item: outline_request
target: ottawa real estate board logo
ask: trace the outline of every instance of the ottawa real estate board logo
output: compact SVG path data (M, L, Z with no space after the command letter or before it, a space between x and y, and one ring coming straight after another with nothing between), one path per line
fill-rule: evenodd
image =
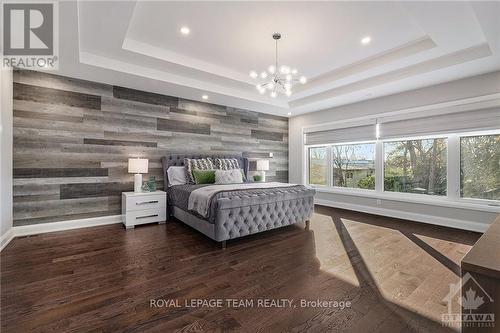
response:
M492 311L494 300L470 273L467 272L456 284L450 284L449 292L443 300L447 305L447 313L442 314L442 324L447 327L464 328L469 328L480 333L482 328L490 329L495 328L495 315Z
M2 33L2 67L12 67L28 69L51 70L58 68L58 9L57 2L37 2L33 3L19 2L2 2L1 10L2 24L1 23Z

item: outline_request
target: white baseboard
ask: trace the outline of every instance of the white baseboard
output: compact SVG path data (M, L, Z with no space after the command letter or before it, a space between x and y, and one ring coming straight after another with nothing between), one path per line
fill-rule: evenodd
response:
M60 231L106 225L120 223L122 223L122 215L110 215L112 216L107 216L91 218L72 220L37 224L31 225L12 227L8 232L1 237L1 245L0 252L13 238L18 237Z
M7 232L0 237L0 251L7 246L10 242L15 236L15 234L13 228L10 228Z
M453 219L424 214L400 211L385 208L373 207L348 203L329 201L331 200L315 199L315 204L331 207L344 209L385 216L403 219L420 222L443 226L478 232L484 233L489 226L489 224L483 223L476 223L457 219Z
M38 234L51 232L68 230L89 227L99 226L118 223L122 223L121 215L112 215L110 216L106 216L91 218L72 220L56 222L45 223L30 225L13 227L15 233L15 237L25 236Z

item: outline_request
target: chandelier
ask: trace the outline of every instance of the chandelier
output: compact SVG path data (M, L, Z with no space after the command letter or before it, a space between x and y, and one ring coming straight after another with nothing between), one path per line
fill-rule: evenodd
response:
M291 96L293 86L299 82L304 85L307 81L305 76L298 77L298 70L285 65L278 66L278 41L281 37L281 33L274 33L272 37L275 41L275 64L268 67L267 71L263 71L259 74L255 71L250 71L250 77L254 79L259 79L266 80L257 84L256 87L260 94L265 94L267 90L270 92L270 96L275 98L279 92L287 96Z

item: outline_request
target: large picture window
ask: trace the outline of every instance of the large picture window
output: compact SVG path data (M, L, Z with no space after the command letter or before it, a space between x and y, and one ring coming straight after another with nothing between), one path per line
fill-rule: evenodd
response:
M496 200L500 200L500 135L486 135L482 136L460 137L460 151L461 161L460 165L461 181L460 187L461 189L461 196L465 198L472 198Z
M332 139L331 144L305 146L308 158L309 172L306 180L310 185L323 187L322 191L368 197L384 198L404 201L421 200L427 202L429 196L447 206L451 201L465 205L491 205L491 201L500 202L500 130L487 128L473 132L439 133L423 137L413 137L395 136L395 129L387 126L384 132L378 132L379 139L362 140L344 143L337 142L344 138L337 128L335 135L321 132L323 140ZM490 120L484 124L489 125Z
M446 195L447 183L447 140L444 138L437 138L433 139L411 140L384 142L385 161L384 166L384 191L415 193L431 195Z
M363 144L333 145L332 148L332 184L337 187L360 188L374 190L375 188L375 143L365 143Z
M327 147L310 147L309 150L309 184L314 185L327 185L328 175L327 177L328 166Z

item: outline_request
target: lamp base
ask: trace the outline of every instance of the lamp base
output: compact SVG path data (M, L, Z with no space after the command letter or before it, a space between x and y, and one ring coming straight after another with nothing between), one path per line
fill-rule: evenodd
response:
M142 192L142 174L141 174L137 173L139 174L134 174L134 192L139 193L137 192Z
M260 174L261 172L261 182L266 182L266 175L265 171L261 171Z

